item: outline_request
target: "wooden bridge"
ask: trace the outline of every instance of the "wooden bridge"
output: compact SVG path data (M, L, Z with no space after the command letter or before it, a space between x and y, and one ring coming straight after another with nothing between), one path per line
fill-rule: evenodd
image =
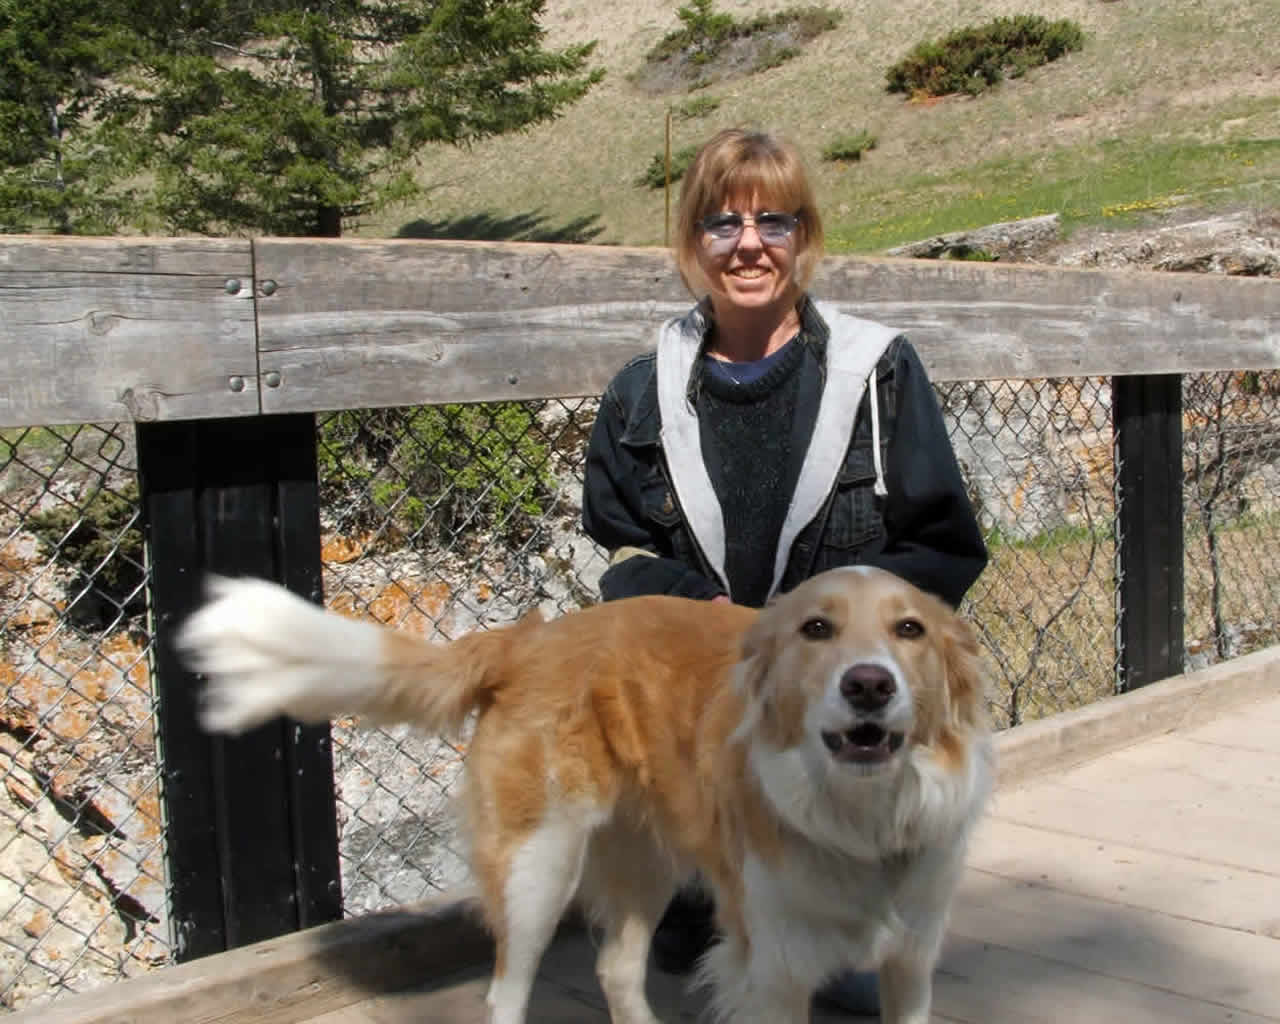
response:
M1004 733L1000 738L1001 780L997 798L976 839L937 977L934 1020L969 1024L1053 1024L1122 1021L1129 1024L1259 1024L1280 1018L1280 650L1274 648ZM13 1018L15 1024L355 1024L482 1024L489 946L462 902L447 901L325 926L186 964ZM544 961L530 1019L545 1024L585 1024L609 1019L593 973L591 934L567 923ZM701 1003L676 978L652 975L652 1000L665 1021L696 1020ZM815 1021L846 1019L815 1013Z
M151 549L151 587L171 920L185 921L185 957L337 915L337 848L330 755L319 734L288 729L229 742L196 732L193 683L173 658L167 633L194 604L203 571L262 574L308 593L320 580L314 412L423 403L537 399L597 394L626 358L650 346L655 322L688 304L667 252L590 246L250 239L6 239L0 243L0 428L116 421L135 425ZM977 840L937 983L937 1019L985 1024L1086 1021L1237 1023L1280 1020L1280 647L1003 734L1001 793ZM814 290L850 312L894 323L910 334L935 381L1110 377L1116 462L1120 676L1127 688L1182 671L1182 558L1181 374L1280 368L1280 307L1274 281L838 257L825 261ZM202 958L14 1016L43 1024L358 1024L481 1020L489 944L460 901L446 901L318 927ZM546 960L532 1017L539 1022L605 1020L588 934L567 925ZM695 1018L699 1007L677 978L653 977L653 999L668 1020Z

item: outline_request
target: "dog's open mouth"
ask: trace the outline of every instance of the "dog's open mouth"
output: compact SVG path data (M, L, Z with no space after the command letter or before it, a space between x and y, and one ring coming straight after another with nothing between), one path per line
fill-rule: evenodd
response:
M864 764L881 762L889 759L904 744L904 734L890 732L873 723L863 723L853 728L840 732L822 732L823 741L836 760Z

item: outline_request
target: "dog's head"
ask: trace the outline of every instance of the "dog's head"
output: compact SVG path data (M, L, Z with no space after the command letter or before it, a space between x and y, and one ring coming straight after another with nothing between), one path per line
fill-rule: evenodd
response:
M736 682L747 699L749 711L744 725L754 742L779 751L802 753L811 763L842 775L875 776L891 769L915 748L928 747L940 760L963 758L966 739L984 722L985 704L977 643L968 625L945 603L883 570L854 566L822 573L787 593L763 610L745 637Z

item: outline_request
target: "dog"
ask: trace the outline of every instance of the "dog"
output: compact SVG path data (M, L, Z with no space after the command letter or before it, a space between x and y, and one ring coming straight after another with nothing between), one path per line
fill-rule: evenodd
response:
M313 723L356 712L370 722L409 722L432 734L457 734L473 719L462 807L480 904L495 941L495 966L487 997L491 1024L523 1022L536 970L560 918L576 897L603 931L595 968L615 1024L657 1024L644 992L651 934L677 884L697 870L713 890L722 937L699 967L714 1020L758 1024L807 1023L811 993L826 979L851 966L878 970L885 1024L926 1024L949 904L962 871L966 842L993 785L993 759L977 644L970 628L948 605L883 570L853 566L817 575L758 611L727 603L648 595L597 605L544 622L535 613L508 627L471 633L446 644L330 613L264 580L212 580L210 600L182 625L178 643L189 665L207 678L200 714L207 729L235 734L283 713Z

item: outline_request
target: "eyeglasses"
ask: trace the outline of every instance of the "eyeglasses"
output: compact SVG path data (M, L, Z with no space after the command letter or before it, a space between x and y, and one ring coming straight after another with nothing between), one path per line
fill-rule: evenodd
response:
M723 212L709 215L700 221L701 228L710 237L712 250L727 250L736 245L748 223L753 224L762 242L767 245L779 246L785 244L799 225L799 218L789 213L772 211L761 211L752 216L747 216L734 212Z

